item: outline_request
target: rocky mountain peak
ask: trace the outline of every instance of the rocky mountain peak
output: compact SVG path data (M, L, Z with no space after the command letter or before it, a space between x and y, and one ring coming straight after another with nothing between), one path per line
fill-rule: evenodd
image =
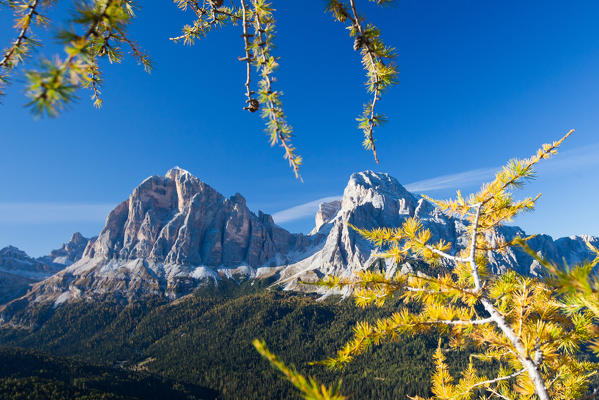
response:
M232 203L240 205L242 207L246 207L246 199L239 193L235 193L235 195L231 196L229 199Z
M347 276L372 264L376 258L373 251L373 246L349 225L365 229L380 227L397 227L407 218L417 214L426 227L430 227L434 237L456 238L455 228L448 217L434 212L434 207L406 190L397 180L388 174L368 171L351 174L338 209L336 204L322 203L316 222L319 229L312 232L326 232L327 237L323 247L319 252L289 267L282 272L281 282L288 283L290 288L300 288L293 283L299 278L310 279L315 270L317 276L324 274Z
M330 222L338 213L341 209L341 200L333 200L333 201L321 203L315 216L315 226L311 234L318 232L322 226Z
M85 257L124 260L145 259L157 262L186 265L233 266L245 263L251 266L260 266L278 254L286 254L294 244L294 236L274 224L271 217L264 214L257 216L248 209L245 198L238 192L228 199L184 169L176 167L167 172L165 176L152 176L140 184L133 192L130 197L111 212L105 226L95 243L86 250Z
M49 273L55 272L61 268L60 266L30 257L27 253L14 246L8 246L0 250L0 271L9 272L13 274L27 276L43 276L47 277Z
M413 197L413 195L409 192L393 177L386 173L379 173L369 170L355 173L351 175L345 190L346 193L350 193L353 191L370 190L382 195L387 195L393 197Z
M25 252L14 246L9 245L1 249L0 250L0 256L3 257L8 257L18 259L29 259L29 257Z
M353 210L357 207L366 206L375 208L389 217L396 217L396 207L399 214L409 215L413 214L418 204L417 198L403 187L396 179L385 173L377 173L369 170L352 174L344 191L342 202L342 212Z
M88 239L83 236L80 232L75 232L72 236L67 245L71 245L72 243L74 245L83 243L88 241Z
M38 260L50 263L68 266L81 259L88 244L96 239L95 237L91 239L86 238L79 232L75 232L68 242L64 243L61 248L51 251L50 255L42 257Z
M167 172L164 177L171 179L176 180L178 176L184 175L188 175L192 177L194 177L190 172L177 166L176 166L167 171Z
M47 278L80 259L89 240L77 232L60 249L54 250L48 255L42 257L36 258L31 257L21 250L13 246L9 246L0 250L0 304L16 298L24 294L31 285Z

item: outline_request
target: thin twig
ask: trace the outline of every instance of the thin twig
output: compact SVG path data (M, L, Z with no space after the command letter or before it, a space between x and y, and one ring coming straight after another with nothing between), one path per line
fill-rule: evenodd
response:
M127 43L130 46L131 50L140 63L144 65L144 69L148 72L151 67L147 60L147 56L142 53L134 42L130 40L120 28L116 25L115 29L120 35L120 39Z
M469 392L473 389L477 387L484 386L499 382L505 380L511 379L516 377L522 374L527 371L525 367L523 369L506 376L499 377L494 379L483 381L473 385L467 390L462 393L465 394ZM493 389L487 388L491 391Z
M447 253L437 249L430 245L426 245L426 248L433 252L434 253L439 255L449 260L456 262L460 262L464 263L469 262L469 259L460 257L453 256Z
M487 390L496 396L501 398L505 400L514 400L509 398L508 397L503 395L499 393L493 389L489 388L487 388Z
M561 144L561 143L573 133L574 133L574 129L571 129L559 140L544 148L542 152L528 160L525 168L530 168L544 158L548 158ZM517 176L505 182L498 188L497 192L501 192L511 185L517 182L517 181L522 176ZM482 201L481 205L484 205L495 197L491 196Z
M293 169L297 178L302 179L299 173L299 165L296 160L293 146L291 144L288 140L288 136L286 136L279 126L285 122L279 119L277 112L270 112L269 117L276 130L275 140L271 143L276 143L276 139L280 140L281 144L285 151L285 155ZM267 55L265 51L265 46L263 45L266 41L263 35L264 30L260 19L260 15L256 11L255 15L256 35L259 45L257 51L261 59L259 65L267 63ZM263 76L266 91L268 94L272 93L272 82L269 74L264 73ZM277 105L273 103L269 96L267 96L267 108L273 110L276 108L278 109Z
M217 15L226 16L230 18L232 22L236 22L239 18L234 12L229 12L225 10L217 8L211 5L211 11L207 10L205 6L203 7L200 6L196 0L190 0L185 2L186 5L190 5L191 9L195 13L198 20L202 20L209 12L212 12L212 19L207 23L210 29L219 22ZM179 36L170 38L170 40L176 42L180 40L185 40L188 34L184 34ZM232 6L233 11L237 8Z
M377 81L374 82L374 92L372 101L370 106L369 125L367 134L372 147L373 155L377 164L379 163L378 156L377 157L376 147L373 136L375 112L375 108L380 96L380 85L377 77ZM350 0L351 9L352 9L353 18L350 16L353 22L361 37L365 38L364 34L364 30L360 21L355 4L355 0ZM364 40L364 45L368 54L372 70L376 70L376 63L377 61L382 63L382 60L378 59L374 53L368 40Z
M448 325L481 325L490 323L494 322L492 317L482 319L474 320L447 320L425 321L418 322L415 324L419 324L430 325L428 324L437 325L441 325L439 324ZM474 385L477 386L479 385Z
M478 228L482 207L482 203L478 203L480 204L475 205L475 216L472 228L473 229L471 237L470 253L469 254L468 260L471 266L471 271L474 282L475 290L478 291L481 289L481 282L475 257L476 255L476 241L478 232Z
M16 40L15 40L13 44L5 53L3 57L0 61L0 68L9 68L9 63L15 52L21 45L23 41L27 39L27 32L35 15L38 15L36 9L39 4L40 0L33 0L29 5L29 11L26 16L26 21L23 25Z
M257 110L253 105L252 99L253 92L250 87L251 83L251 64L253 59L250 53L251 47L250 38L254 36L254 35L248 33L248 13L246 7L245 0L241 0L242 12L242 16L243 34L242 36L244 40L245 56L244 58L239 58L240 61L246 61L246 80L245 84L246 88L246 95L247 99L246 102L248 105L243 109L253 112Z

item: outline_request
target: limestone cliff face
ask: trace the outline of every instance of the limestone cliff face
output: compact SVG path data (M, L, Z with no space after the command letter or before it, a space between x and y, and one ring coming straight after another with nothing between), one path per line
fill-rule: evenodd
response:
M301 289L296 283L299 278L311 279L328 274L342 275L348 276L359 270L370 267L376 260L374 247L354 230L349 225L364 229L371 229L377 227L399 227L406 218L416 216L433 234L433 242L441 239L452 244L453 255L468 243L466 227L462 221L446 215L424 199L407 191L397 180L387 174L365 171L352 175L346 187L339 207L334 215L329 211L336 209L334 205L325 204L321 206L316 218L316 231L327 234L326 240L322 248L311 256L287 267L281 274L280 282L290 289ZM599 239L591 236L575 236L553 240L549 235L538 235L529 242L532 247L550 259L560 263L564 260L571 264L594 258L585 244L585 240L599 246ZM493 253L489 252L490 268L494 273L503 273L510 268L524 274L538 274L539 264L518 248L511 248L504 254ZM510 240L517 235L526 236L525 232L518 227L504 226L488 234L489 241Z
M341 200L333 200L335 201L321 203L315 217L315 226L311 233L312 234L317 233L322 227L333 219L337 214L341 208Z
M300 278L309 278L331 274L348 276L354 272L369 267L375 260L373 246L348 225L366 229L378 227L397 227L408 217L418 216L426 227L431 230L435 238L451 238L454 242L457 235L454 220L442 213L423 199L410 193L394 178L387 174L366 171L352 174L346 187L337 213L332 217L328 217L325 223L319 228L319 232L326 232L327 236L323 247L313 255L286 268L281 274L281 282L287 284L289 288L296 288L295 282Z
M0 304L7 302L24 294L33 283L43 280L59 270L61 267L42 262L28 256L24 251L12 246L8 246L0 250Z
M253 267L257 267L288 253L301 243L301 238L275 225L271 217L260 212L257 216L247 208L245 199L239 194L226 198L188 172L174 167L164 176L154 176L147 179L133 191L130 197L115 208L109 215L104 228L98 237L86 250L84 256L88 258L104 258L112 260L127 260L144 259L149 261L183 265L201 265L214 267L246 264Z
M529 240L528 244L539 254L554 262L559 265L573 265L578 264L586 260L590 260L594 259L594 255L587 246L586 242L592 243L595 247L599 246L599 238L588 235L581 235L559 238L555 240L549 235L540 234ZM518 248L509 248L504 254L488 252L493 273L503 273L510 269L515 270L522 274L538 275L542 270L540 264L535 260ZM528 236L521 228L513 226L503 226L491 234L496 238L503 238L506 242L517 236L523 237Z
M8 246L0 250L0 269L4 271L24 276L48 275L57 271L62 268L30 257L23 251L13 246Z

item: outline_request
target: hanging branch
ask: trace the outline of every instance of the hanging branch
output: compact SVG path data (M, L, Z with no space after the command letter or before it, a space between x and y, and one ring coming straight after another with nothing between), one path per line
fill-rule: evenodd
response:
M284 148L285 156L294 171L296 177L300 179L299 168L302 163L302 158L295 153L295 148L290 141L292 136L292 128L286 121L286 117L282 108L281 92L272 90L273 72L278 66L276 58L269 53L273 46L274 31L275 27L272 15L272 10L264 0L252 0L254 11L254 29L256 36L253 48L256 68L261 76L258 93L260 103L263 107L262 116L267 122L266 130L269 135L271 147L278 143Z
M38 8L41 6L42 0L34 0L11 6L16 9L15 13L17 17L15 24L15 28L20 29L17 37L9 48L4 51L0 64L0 89L3 83L5 83L8 77L8 73L23 61L24 57L28 54L30 46L35 46L40 44L32 38L30 32L31 24L35 22L39 25L47 25L48 20L38 12ZM3 93L0 91L0 95Z
M169 39L175 42L182 40L185 45L190 45L194 44L195 40L206 36L208 32L228 22L235 24L242 19L241 11L234 7L222 7L224 1L220 0L215 0L205 1L202 7L197 0L174 0L177 5L182 11L186 11L188 7L195 13L196 19L192 25L185 25L183 28L183 34Z
M241 0L242 12L242 18L243 32L242 36L244 40L245 57L240 57L239 61L246 61L246 80L245 84L246 90L247 106L243 108L253 113L259 109L259 102L252 97L254 93L251 89L251 65L254 60L250 52L252 45L250 39L255 35L248 33L249 20L248 11L246 7L245 0Z
M374 136L374 128L381 125L387 120L385 115L376 113L376 106L383 92L390 86L397 83L398 69L390 60L396 57L395 49L385 45L380 38L380 31L372 25L364 26L357 11L355 0L350 0L349 8L341 0L329 0L327 10L331 12L336 20L343 23L349 21L350 36L354 38L354 50L360 52L362 56L362 63L366 71L367 79L366 85L367 89L373 96L371 102L365 105L362 115L356 119L359 123L358 127L362 130L364 135L363 146L367 149L372 150L375 161L379 163ZM390 3L391 0L377 1L377 4Z
M31 23L37 20L38 23L45 23L46 19L37 13L37 8L40 3L40 0L34 0L29 3L22 3L24 4L13 6L18 9L17 13L21 13L25 10L28 10L21 18L17 19L15 27L20 29L17 39L13 43L5 52L0 62L0 68L12 68L21 60L23 55L26 51L26 42L30 40L27 36Z
M109 34L113 37L117 38L117 40L128 44L134 57L144 68L147 73L150 73L152 69L152 65L150 60L149 55L139 48L137 44L129 39L122 29L117 24L114 28L117 33L112 32Z
M28 95L32 99L28 104L37 115L45 113L50 116L54 116L73 99L75 90L81 87L87 88L91 86L93 104L99 108L102 103L99 87L101 83L101 74L98 65L98 59L105 56L111 63L120 62L123 57L119 45L125 44L131 47L133 55L147 72L151 69L151 63L148 57L126 36L126 27L133 15L133 7L131 2L127 0L99 0L90 5L80 5L76 12L74 20L77 24L87 26L85 33L80 35L70 31L60 31L57 37L65 43L65 50L67 57L62 62L59 58L55 62L45 61L41 62L42 70L27 71L26 76L29 82L27 89Z
M241 7L223 7L223 0L206 0L201 7L199 0L174 0L179 8L184 11L189 8L195 13L196 19L193 24L184 26L182 35L170 39L176 42L182 40L184 44L189 45L193 44L195 40L206 36L208 32L228 22L235 23L242 22L245 55L237 59L246 63L245 95L247 106L243 108L253 113L262 108L262 116L266 121L266 130L269 136L271 146L279 143L284 149L284 157L289 160L290 165L293 169L296 177L300 179L299 170L302 160L300 156L295 153L295 147L291 144L292 128L286 121L280 98L281 93L272 90L273 74L278 65L275 58L270 53L274 36L274 21L270 5L264 0L251 0L252 9L248 8L247 0L241 0ZM260 78L257 92L252 90L251 64L253 63ZM249 32L251 26L254 32ZM253 96L257 93L258 99Z

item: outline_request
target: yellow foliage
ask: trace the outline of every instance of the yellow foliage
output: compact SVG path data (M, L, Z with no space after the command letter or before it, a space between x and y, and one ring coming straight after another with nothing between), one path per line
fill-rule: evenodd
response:
M499 375L491 378L478 376L472 362L456 382L449 373L441 345L434 354L436 369L432 379L432 391L437 399L470 399L477 393L492 397L527 399L536 396L544 400L551 398L572 399L583 394L587 388L589 377L598 366L578 359L577 354L584 344L592 343L599 350L599 330L594 323L599 316L599 280L588 277L595 265L599 264L599 250L595 260L565 271L541 258L527 246L528 237L490 243L485 234L522 212L532 210L539 196L516 200L512 196L512 191L534 176L534 165L556 153L559 145L574 131L570 131L560 140L544 145L532 157L522 160L512 160L496 174L494 180L482 186L480 191L464 198L459 190L455 199L440 201L428 199L446 212L466 220L470 241L457 255L449 254L450 244L442 241L431 243L432 235L417 218L407 218L400 227L366 230L350 226L382 250L379 255L399 264L407 258L417 258L431 265L452 265L450 272L438 270L434 277L420 274L399 275L388 280L382 272L361 272L352 279L326 278L328 287L352 287L358 305L380 304L396 294L406 301L418 303L418 313L403 309L372 324L358 323L354 330L354 337L331 359L324 361L328 366L339 367L366 351L371 346L404 335L434 330L451 335L450 346L462 348L470 343L480 351L472 356L484 362L500 363ZM498 276L487 273L488 256L493 252L501 252L519 244L554 275L550 281L521 276L512 270Z
M302 394L302 398L306 400L344 400L348 398L339 394L340 381L336 387L328 387L317 382L311 377L306 378L300 374L292 367L288 367L272 353L269 351L264 342L256 339L253 344L257 351L285 376Z

